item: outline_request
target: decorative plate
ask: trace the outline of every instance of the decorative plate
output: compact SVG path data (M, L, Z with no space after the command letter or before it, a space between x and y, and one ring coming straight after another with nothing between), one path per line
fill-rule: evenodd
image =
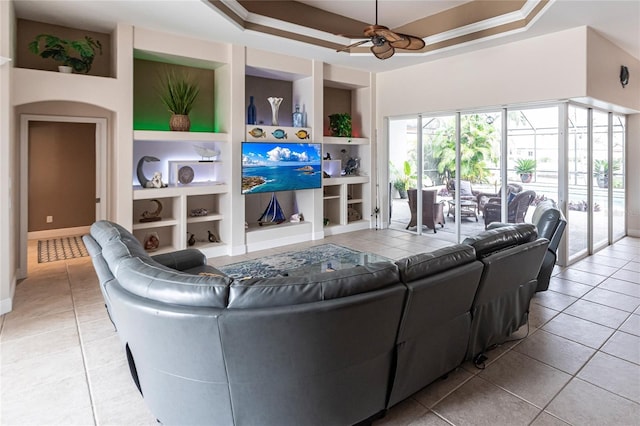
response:
M191 167L187 166L182 166L178 171L178 181L183 184L188 184L192 182L194 177L194 171Z

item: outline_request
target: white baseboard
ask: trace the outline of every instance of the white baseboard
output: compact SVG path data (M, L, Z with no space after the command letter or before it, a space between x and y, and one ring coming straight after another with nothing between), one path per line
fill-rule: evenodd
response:
M10 286L10 297L5 299L0 300L0 315L3 315L12 311L12 304L15 293L16 282L16 278L15 277L11 279Z
M3 315L12 311L12 298L6 298L8 299L4 299L0 300L0 315Z
M627 229L627 235L633 237L640 237L640 229Z
M90 226L83 226L81 227L77 227L56 229L40 231L36 231L28 232L28 240L37 240L53 238L71 236L77 235L81 235L89 233Z

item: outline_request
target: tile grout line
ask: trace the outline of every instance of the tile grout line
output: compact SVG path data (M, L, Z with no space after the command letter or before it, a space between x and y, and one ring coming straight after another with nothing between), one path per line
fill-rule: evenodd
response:
M574 380L580 380L611 394L637 404L637 402L633 401L626 397L617 393L611 391L591 382L581 378L578 376L596 355L601 352L610 356L613 356L601 350L606 345L619 329L634 313L620 310L620 311L628 313L627 317L620 324L617 328L608 327L583 318L578 317L564 311L588 294L594 289L598 288L602 281L582 296L578 298L573 302L562 310L560 313L584 320L613 330L612 334L604 340L602 344L597 348L592 348L581 343L556 334L546 330L545 331L556 336L590 348L595 350L583 364L550 400L542 409L542 412L546 412L566 423L571 424L571 423L551 413L546 411L549 406L568 385ZM617 272L623 267L619 267ZM587 298L583 300L589 301ZM608 307L610 306L599 304ZM549 365L550 367L557 368ZM620 359L622 358L616 357L616 358ZM545 363L543 364L547 365L549 364Z
M85 381L91 406L91 408L94 424L96 426L98 425L97 410L95 399L90 385L90 381L87 364L84 344L80 328L78 315L75 301L73 288L71 284L71 277L68 264L65 260L65 267L71 295L71 299L73 310L77 333L78 333L79 344L82 358L83 370L85 377Z

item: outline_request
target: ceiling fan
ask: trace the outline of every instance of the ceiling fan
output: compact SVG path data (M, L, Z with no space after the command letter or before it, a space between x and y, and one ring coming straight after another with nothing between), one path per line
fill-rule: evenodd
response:
M378 25L378 1L376 0L375 17L376 25L370 25L365 28L363 33L365 39L344 47L337 50L337 52L346 51L368 42L372 43L370 50L376 57L382 60L387 59L394 55L395 49L414 50L421 50L425 45L424 40L418 37L410 35L395 32L391 30L386 26ZM362 38L361 36L357 36L352 38Z

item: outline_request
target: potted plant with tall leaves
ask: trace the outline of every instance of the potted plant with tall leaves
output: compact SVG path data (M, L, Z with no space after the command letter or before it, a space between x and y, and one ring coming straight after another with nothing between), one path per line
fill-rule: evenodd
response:
M593 174L595 178L596 176L598 187L601 188L608 188L609 184L610 177L609 173L610 173L609 163L607 160L603 160L595 159L593 167ZM614 173L620 171L620 165L619 161L614 161L611 167L611 171Z
M171 131L189 131L191 123L189 116L199 93L199 88L195 81L185 73L178 73L174 71L169 71L161 78L161 91L160 96L162 101L172 114L169 124Z
M528 158L522 158L517 160L514 168L515 172L519 174L522 182L527 183L531 182L533 174L535 170L536 166L536 160Z
M30 43L28 47L31 52L45 58L50 58L63 64L59 66L59 71L70 73L73 71L80 73L88 73L90 70L97 51L102 55L102 46L100 41L87 36L79 40L66 40L53 35L45 34L40 34Z

